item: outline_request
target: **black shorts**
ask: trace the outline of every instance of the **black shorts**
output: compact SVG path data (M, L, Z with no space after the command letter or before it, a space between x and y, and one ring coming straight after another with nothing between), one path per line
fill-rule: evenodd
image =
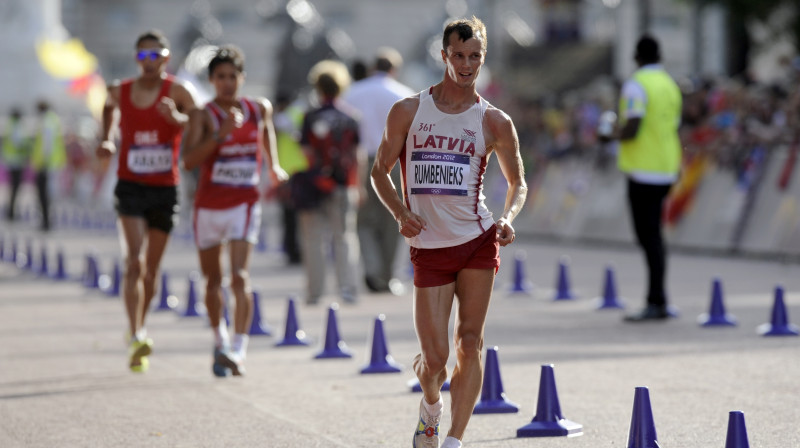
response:
M123 180L119 180L114 191L115 201L115 208L120 216L144 217L148 228L154 228L169 233L177 223L179 210L177 186L151 186Z

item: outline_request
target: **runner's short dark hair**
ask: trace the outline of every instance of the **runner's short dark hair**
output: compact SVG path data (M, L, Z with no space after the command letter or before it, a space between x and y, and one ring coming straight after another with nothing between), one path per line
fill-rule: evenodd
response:
M164 33L159 30L155 29L151 29L143 33L137 38L135 48L138 48L141 44L143 42L147 40L152 40L157 42L162 48L169 49L169 41L164 34Z
M487 38L486 29L484 23L475 16L469 19L461 19L455 20L447 24L443 32L442 47L446 53L450 40L450 35L456 33L461 41L466 41L473 37L481 42L482 49L485 53L487 49Z
M208 65L208 76L211 77L216 67L224 63L229 63L233 65L239 73L244 73L244 63L245 59L243 51L238 47L234 45L225 45L218 48Z

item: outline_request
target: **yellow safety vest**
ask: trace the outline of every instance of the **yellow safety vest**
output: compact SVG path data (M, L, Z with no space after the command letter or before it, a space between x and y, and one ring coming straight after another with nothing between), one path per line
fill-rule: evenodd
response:
M278 160L279 165L290 175L297 172L306 171L309 167L308 161L295 135L284 130L276 130L276 140ZM286 113L295 128L299 128L302 123L303 117L303 112L297 107L291 106L282 113Z
M678 174L681 162L681 146L677 132L681 115L682 100L679 87L663 69L638 69L632 77L644 88L647 99L645 114L642 118L639 129L635 138L621 141L618 159L618 168L625 173L636 172L666 174ZM628 106L622 98L619 107L621 117L625 117Z
M66 152L61 131L60 121L57 115L53 111L48 111L43 118L35 139L32 154L31 164L34 170L38 171L47 170L54 170L62 168L66 162Z
M21 120L15 120L11 117L6 128L6 133L3 139L2 152L2 160L4 165L13 168L23 168L27 163L29 155L29 142L21 135L18 134L22 132L21 126L22 126Z

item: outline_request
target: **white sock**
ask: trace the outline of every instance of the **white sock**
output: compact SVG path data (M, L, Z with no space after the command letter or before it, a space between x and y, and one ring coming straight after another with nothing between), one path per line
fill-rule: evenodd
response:
M249 335L239 333L235 333L233 337L232 346L232 351L243 359L246 357L246 352L249 340Z
M219 325L214 329L214 335L215 347L219 348L229 347L229 337L227 327L224 322L224 320L221 320Z
M135 339L140 342L145 340L147 336L147 332L146 328L142 327L136 331L134 338Z
M441 446L441 448L460 448L463 446L462 445L461 441L453 437L450 436L446 437L446 438Z
M435 404L429 404L423 397L423 405L427 413L432 416L438 415L442 412L443 408L443 398L441 393L439 399Z

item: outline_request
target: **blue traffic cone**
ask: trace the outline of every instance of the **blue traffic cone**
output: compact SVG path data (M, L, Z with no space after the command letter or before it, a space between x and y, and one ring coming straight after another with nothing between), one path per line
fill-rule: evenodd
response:
M513 284L509 290L509 294L520 295L531 295L533 291L534 286L530 280L526 279L526 274L525 263L527 259L527 255L525 251L521 250L516 250L514 258L514 271Z
M25 270L32 271L33 269L33 243L31 239L26 240L26 258L23 267Z
M58 214L58 226L63 229L66 229L69 225L69 215L67 210L66 209L62 209Z
M17 238L12 238L11 249L8 260L9 261L16 265L18 256L18 242Z
M49 276L48 255L46 245L42 244L40 255L39 265L37 269L37 275L41 277L45 277Z
M182 315L184 317L198 317L203 315L200 308L200 304L197 297L196 284L199 276L196 272L192 272L189 276L189 283L187 303L186 309Z
M17 264L17 239L13 237L11 239L11 243L6 251L6 256L4 260L10 263Z
M411 392L415 392L419 393L423 392L420 384L418 379L413 379L408 382L408 386L411 388ZM448 377L443 384L440 390L443 391L450 391L450 380Z
M726 313L723 301L723 293L721 281L719 278L714 278L712 282L712 294L710 307L708 313L701 314L698 318L698 323L702 326L707 327L718 326L734 326L738 324L735 317Z
M262 226L259 231L258 240L256 246L256 250L257 252L262 253L266 252L268 248L266 238L266 233L263 226Z
M565 257L559 262L558 269L556 291L553 301L570 300L575 299L576 295L571 290L568 269L567 258Z
M338 305L334 303L328 308L328 316L326 330L326 336L324 346L322 351L315 355L314 359L349 358L353 356L343 340L340 339L336 317L336 312Z
M730 411L727 432L725 448L749 448L748 438L745 423L743 411Z
M285 326L284 339L275 344L277 346L305 346L309 345L304 331L300 329L295 309L295 299L291 296L288 300L287 317Z
M64 256L62 248L57 252L56 259L56 271L53 275L53 278L57 280L64 280L68 279L68 275L66 272L66 268Z
M121 289L121 270L119 262L115 260L112 268L112 272L108 289L106 290L106 294L112 297L119 297Z
M262 319L260 307L260 294L256 291L252 291L253 303L253 315L249 331L249 335L255 335L272 336L272 328Z
M99 269L96 257L90 253L87 257L87 267L84 286L91 289L99 289Z
M649 396L649 391L647 387L636 387L635 392L634 403L631 422L627 444L627 448L658 448L657 436Z
M86 254L85 259L84 270L81 276L81 281L84 287L88 287L91 274L91 259L90 254Z
M170 294L169 289L169 277L167 272L163 270L161 277L161 284L159 293L160 297L159 303L155 309L157 311L169 311L174 310L177 306L178 300L175 296Z
M395 373L400 372L402 368L393 358L389 353L383 327L383 323L385 319L385 315L381 314L376 317L374 324L370 363L362 368L360 371L361 374L386 373Z
M514 413L519 411L518 405L506 399L499 368L499 364L497 355L498 347L487 348L487 354L481 395L480 400L474 407L473 414Z
M598 298L599 305L595 308L599 310L608 309L621 309L625 307L617 293L614 271L611 266L606 266L602 296Z
M540 437L563 436L576 436L582 434L582 425L571 421L564 418L561 412L553 371L553 364L542 365L536 414L531 422L517 430L517 437Z
M784 294L784 290L782 286L776 286L774 294L774 304L772 310L772 317L771 322L760 325L757 329L758 333L763 336L798 336L800 333L796 325L789 323L788 318L788 314L786 310L783 298Z
M84 210L83 217L82 215L81 222L81 228L84 230L88 230L92 228L92 223L91 214L89 210Z

